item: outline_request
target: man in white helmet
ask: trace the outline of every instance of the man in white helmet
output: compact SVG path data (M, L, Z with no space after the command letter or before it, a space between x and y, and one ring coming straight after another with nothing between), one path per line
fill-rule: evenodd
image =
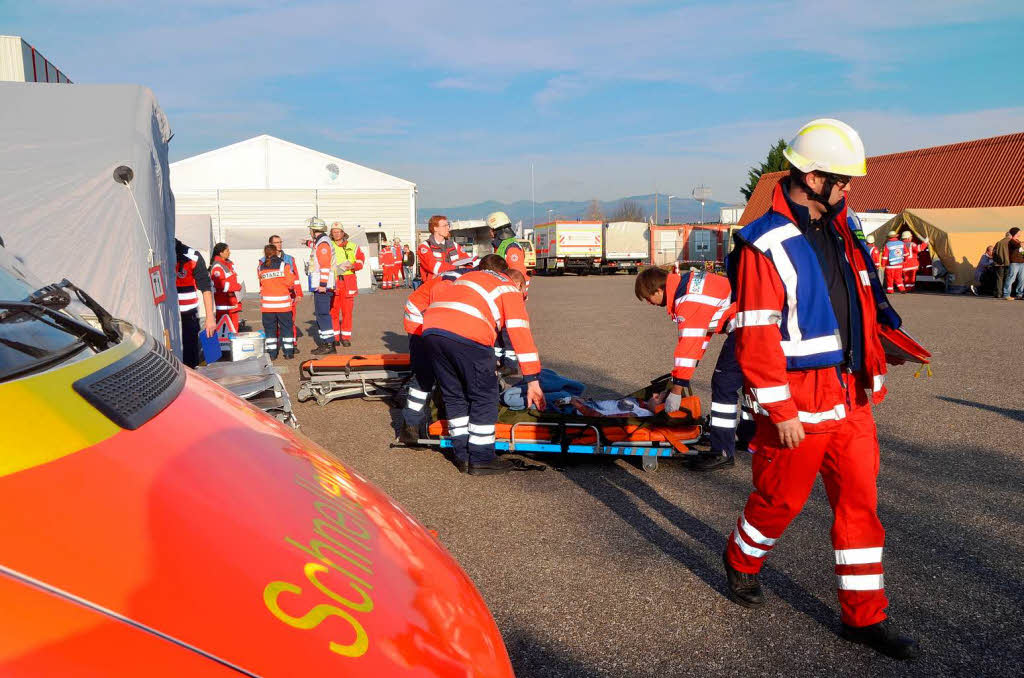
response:
M750 444L754 488L731 536L724 556L730 600L747 607L760 607L763 600L758 574L769 552L807 500L817 476L821 475L834 513L832 535L843 638L868 645L893 658L906 659L918 656L917 642L899 634L887 620L881 558L885 534L876 511L879 450L870 404L885 398L886 357L879 337L879 321L896 328L901 321L888 305L857 221L848 217L844 198L852 177L866 175L864 147L855 130L836 119L817 119L803 126L783 152L793 169L776 187L769 212L735 234L736 248L728 262L736 303L736 356L745 379L749 407L755 411L756 435Z
M317 355L336 353L335 340L332 317L332 307L335 295L335 276L334 271L336 260L332 243L326 232L326 224L318 218L311 218L307 224L313 240L308 269L312 277L313 285L314 309L318 329L317 342L319 346L310 353Z
M872 261L877 269L881 267L881 254L879 249L875 244L875 240L873 235L868 235L865 240L869 246L869 253Z
M914 242L913 235L910 230L902 231L901 238L906 246L906 256L904 260L903 271L903 282L904 286L908 292L913 291L916 283L916 278L920 264L919 254L923 251L927 250L927 245L925 240L920 244Z
M491 234L491 243L494 253L504 258L510 269L520 271L526 281L524 289L524 296L528 296L530 279L525 263L525 253L516 238L515 230L508 215L500 211L487 215L486 222ZM498 336L494 347L496 359L507 374L518 369L516 355L507 331L503 330Z

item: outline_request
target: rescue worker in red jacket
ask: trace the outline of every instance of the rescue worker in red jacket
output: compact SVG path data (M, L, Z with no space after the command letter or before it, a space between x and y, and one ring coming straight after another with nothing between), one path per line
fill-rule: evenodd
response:
M889 294L894 293L894 288L902 293L907 292L903 283L904 275L904 263L909 254L909 250L906 244L898 239L896 231L889 231L887 240L882 250L882 266L884 267L886 288Z
M347 233L340 222L333 222L331 229L331 237L336 262L335 269L337 277L334 304L332 308L332 321L336 340L346 347L351 346L353 327L355 298L358 293L358 284L356 272L362 269L365 263L365 255L362 249L350 241Z
M428 225L430 235L426 241L418 247L418 257L420 269L420 277L423 283L427 282L434 276L456 268L455 262L472 258L460 246L450 239L450 225L447 218L441 215L435 215L430 218Z
M313 241L308 269L316 286L313 290L315 316L318 328L318 346L310 353L317 355L336 353L334 326L337 322L334 308L336 277L334 270L336 260L334 246L324 230L325 226L322 220L315 218L310 220L309 227Z
M199 329L198 309L201 296L206 316L204 328L207 336L212 337L216 330L215 310L213 300L211 279L205 261L200 253L175 239L176 261L176 287L182 327L182 362L189 367L195 368L200 362Z
M268 244L275 246L278 255L295 274L295 283L292 295L292 303L291 310L293 329L293 336L295 340L295 349L298 353L298 326L296 317L297 301L303 297L302 285L300 275L295 258L291 255L284 252L282 239L279 235L273 234L268 240ZM256 270L263 264L266 258L261 256Z
M918 244L913 241L913 235L908 229L901 234L902 240L906 247L906 254L903 265L903 283L908 293L914 290L917 275L920 263L919 257L919 253L927 249L927 244Z
M694 461L691 468L700 472L733 467L738 436L741 449L745 449L753 436L754 428L752 413L744 410L737 427L737 417L742 393L743 377L735 356L735 339L732 333L736 306L731 300L731 289L728 279L723 276L696 270L681 274L652 266L636 275L635 294L637 298L652 305L666 308L669 317L678 325L678 339L674 353L671 386L656 402L663 402L668 413L679 411L683 390L689 388L691 379L714 334L727 334L711 378L712 398L709 422L711 450Z
M757 431L750 445L754 488L729 539L725 557L729 598L740 605L757 608L764 603L757 573L792 519L801 511L820 473L833 511L832 539L843 637L900 660L919 655L917 642L899 633L887 618L882 563L885 533L878 518L876 478L879 467L879 447L870 405L885 398L886 357L879 336L879 322L897 329L901 322L887 301L855 220L848 219L845 198L851 177L867 174L863 145L856 131L837 119L817 119L802 127L783 152L794 169L776 186L769 211L736 234L736 248L729 258L729 271L736 300L736 350L756 419Z
M285 359L293 359L295 344L291 316L292 296L297 276L294 271L279 255L276 246L268 244L264 248L264 258L258 270L260 286L262 320L265 336L265 349L271 359L278 358L279 346L283 351Z
M506 213L498 211L490 214L485 220L490 230L492 248L494 252L505 259L510 269L520 271L526 281L525 293L528 297L530 279L525 264L525 253L516 238L515 231L510 219ZM513 374L517 371L515 351L511 345L507 332L503 331L499 334L494 347L495 356L500 368L507 374Z
M380 247L378 260L382 270L382 283L381 288L384 290L390 290L397 286L395 279L395 255L394 250L391 245L385 242Z
M498 413L498 382L494 367L493 347L497 332L504 328L508 329L527 388L527 405L543 410L545 402L539 383L540 359L532 337L521 284L516 284L508 274L491 271L473 271L465 274L439 292L424 314L423 336L443 399L456 464L461 472L477 475L503 473L516 469L515 463L494 456L494 436Z
M875 240L873 235L866 235L866 241L869 247L869 254L873 263L877 269L881 269L881 253L879 249L875 244Z
M399 434L399 442L414 446L419 438L420 428L426 415L425 406L435 386L435 377L429 353L424 346L422 336L423 314L436 297L445 287L473 269L459 268L436 276L410 294L404 308L403 325L408 334L410 362L413 376L408 385L403 413L403 426ZM475 270L487 270L502 273L508 271L508 264L499 256L492 254L482 258Z
M238 332L239 322L239 315L242 309L242 304L235 294L243 288L236 274L234 266L230 259L230 247L225 243L217 243L212 252L213 263L210 268L210 275L212 283L216 317L218 325L224 315L229 317L229 332Z

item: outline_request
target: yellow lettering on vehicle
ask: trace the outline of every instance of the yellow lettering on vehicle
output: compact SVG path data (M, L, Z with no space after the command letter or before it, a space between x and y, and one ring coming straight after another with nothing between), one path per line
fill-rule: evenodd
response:
M368 636L362 625L347 612L333 605L322 603L317 604L300 617L293 617L280 608L278 600L282 593L301 594L303 589L291 583L282 581L274 581L267 585L263 595L265 604L274 616L283 622L295 628L308 630L316 627L331 616L337 616L345 620L351 627L355 635L354 639L349 645L330 641L329 648L338 654L348 657L360 657L368 650Z
M318 563L310 562L304 566L304 572L308 580L319 590L333 600L357 612L370 612L373 608L373 602L369 595L363 590L353 583L348 584L351 588L361 595L363 601L357 602L351 601L343 597L323 584L317 577L318 573L328 572L328 568Z
M368 614L374 609L372 576L373 524L357 499L357 495L351 485L352 476L341 464L333 465L313 455L310 459L313 469L312 477L296 475L295 483L315 496L313 507L318 516L311 518L313 534L320 538L311 537L306 541L285 537L285 542L315 560L302 562L303 574L323 596L342 607L323 602L310 601L311 606L302 616L293 616L282 609L278 599L284 594L301 595L304 589L288 581L273 581L265 587L263 597L266 607L279 620L297 629L312 630L334 615L349 623L356 637L347 645L330 639L328 649L342 656L353 658L362 656L369 649L369 637L362 623L343 607L360 614ZM343 584L353 591L351 601L337 591ZM345 577L332 588L327 582L331 574Z

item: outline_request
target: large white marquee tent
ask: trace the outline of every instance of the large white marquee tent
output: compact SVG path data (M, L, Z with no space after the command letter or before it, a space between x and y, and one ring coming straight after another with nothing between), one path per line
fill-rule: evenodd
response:
M400 238L404 243L415 244L416 185L412 182L267 135L260 136L173 163L170 167L170 182L175 198L175 215L210 215L214 240L229 243L233 259L249 293L259 290L254 269L270 234L282 235L287 251L303 261L308 257L308 249L300 245L308 235L304 225L310 217L317 216L328 224L340 220L357 244L368 243L366 255L375 262L380 238ZM361 287L369 284L369 274L361 277Z

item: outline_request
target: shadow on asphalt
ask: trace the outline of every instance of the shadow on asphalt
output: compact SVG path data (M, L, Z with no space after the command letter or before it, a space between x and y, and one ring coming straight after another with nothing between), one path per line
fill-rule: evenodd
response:
M984 410L1000 414L1018 422L1024 422L1024 410L1005 408L972 401L944 396L936 396L939 400Z
M516 675L520 676L570 678L595 678L606 674L582 663L577 659L551 646L546 646L529 630L518 627L503 630L503 637Z
M385 346L388 352L395 353L408 353L409 349L408 339L408 335L404 333L399 333L391 331L385 331L381 336L381 340Z

